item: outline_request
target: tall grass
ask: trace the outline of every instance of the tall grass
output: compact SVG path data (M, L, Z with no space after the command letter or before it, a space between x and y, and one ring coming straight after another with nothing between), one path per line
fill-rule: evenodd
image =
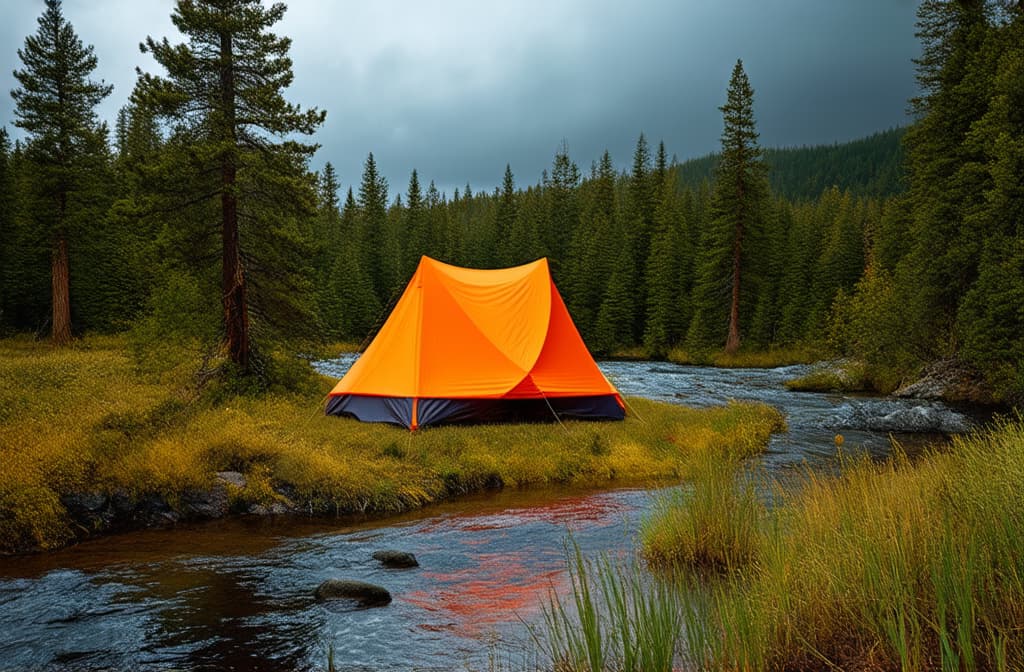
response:
M769 513L752 514L742 506L750 483L738 478L727 484L713 471L702 496L700 487L657 510L644 529L644 554L687 575L684 603L704 606L687 610L687 644L695 669L785 669L1024 670L1024 460L1024 421L1018 418L987 433L957 438L950 449L911 464L899 454L881 465L866 458L846 460L839 478L809 476L803 488L783 496L781 505ZM728 550L739 528L756 561L723 563L734 570L722 578L709 578L700 571L707 564L706 537ZM732 488L733 495L714 496L721 488ZM721 523L734 515L741 522ZM753 529L745 521L758 520Z
M323 416L322 398L335 382L324 378L311 394L268 393L254 396L197 396L186 392L186 379L150 378L134 368L122 337L91 337L63 351L24 338L0 341L0 551L55 548L86 531L74 529L60 498L82 492L120 493L132 499L159 494L174 506L186 491L213 487L216 471L240 471L248 477L245 490L232 493L239 504L284 502L309 513L396 512L483 488L561 483L588 484L686 477L705 453L751 454L763 450L771 433L785 426L779 412L765 405L738 403L711 409L694 409L631 398L625 422L498 425L432 428L412 434L403 429Z
M754 482L745 475L737 476L737 465L729 459L711 459L699 470L693 482L662 497L656 504L652 513L642 525L641 538L644 556L652 564L663 567L682 566L726 573L744 566L757 557L760 531L765 508L759 498Z
M682 639L683 609L679 600L680 594L664 581L655 580L633 567L616 564L606 557L589 562L575 543L570 543L567 555L572 589L570 598L563 598L553 592L544 608L544 628L535 632L535 640L554 670L601 672L605 670L628 672L669 672L673 670Z

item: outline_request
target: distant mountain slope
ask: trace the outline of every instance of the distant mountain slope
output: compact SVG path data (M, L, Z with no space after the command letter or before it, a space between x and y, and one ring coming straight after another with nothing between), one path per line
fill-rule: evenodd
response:
M901 141L906 128L895 128L847 143L809 147L774 149L765 149L764 153L769 169L770 182L774 193L795 200L817 198L823 190L834 185L858 195L873 196L889 196L903 190L903 152ZM696 187L705 179L711 179L719 155L713 154L704 157L688 160L678 165L677 174L680 185Z

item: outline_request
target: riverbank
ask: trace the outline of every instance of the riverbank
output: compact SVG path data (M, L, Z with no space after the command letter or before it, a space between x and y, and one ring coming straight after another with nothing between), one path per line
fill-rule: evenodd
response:
M728 353L723 350L713 351L691 352L681 348L673 348L666 353L657 353L643 346L637 346L629 349L621 349L611 353L610 359L665 361L680 365L709 366L724 368L774 368L799 364L812 364L827 358L828 354L825 350L812 346L795 346L774 348L767 350L740 351L735 353Z
M1024 419L1019 415L986 432L956 437L948 448L911 462L898 454L881 464L866 458L848 458L838 478L808 474L802 487L786 490L773 488L777 503L770 511L757 496L756 480L734 469L715 468L697 478L692 488L666 498L642 528L643 553L653 566L671 570L671 580L652 584L609 566L574 562L576 576L592 575L577 586L574 602L579 610L609 598L607 586L624 584L628 602L645 605L645 623L673 623L671 638L633 623L629 612L613 618L607 632L594 625L585 631L586 641L596 641L610 659L638 650L665 650L671 660L685 633L685 669L702 669L1017 670L1024 666L1024 551L1024 501L1018 492L1024 476ZM548 621L553 660L580 661L579 653L564 641L565 609L556 604ZM586 585L597 586L601 594L592 598L579 589Z
M552 483L601 484L624 480L688 477L696 463L716 454L755 454L763 450L771 433L785 427L781 413L766 405L743 403L698 410L631 397L626 421L615 423L581 423L433 428L412 434L402 429L323 416L322 398L336 381L321 377L318 391L304 395L284 393L212 398L190 392L182 379L160 380L137 372L121 337L89 337L62 351L24 338L0 340L0 449L5 468L0 474L0 551L10 553L53 549L95 534L235 514L338 515L348 513L395 513L482 489Z

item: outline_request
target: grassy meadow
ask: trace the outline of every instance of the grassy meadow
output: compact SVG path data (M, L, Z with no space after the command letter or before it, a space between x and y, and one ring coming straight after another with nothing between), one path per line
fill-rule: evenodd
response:
M759 501L749 471L712 465L680 494L667 496L642 528L642 550L653 577L639 565L629 569L570 557L575 589L569 601L552 600L543 643L557 669L572 669L805 670L1008 671L1024 669L1024 497L1024 420L1019 416L989 432L956 438L950 448L911 463L899 454L884 463L848 457L838 477L807 476L802 488L772 493L777 503L771 510ZM649 668L626 665L640 650L659 651L658 660L671 662ZM568 622L583 623L575 640L566 635ZM670 639L663 632L672 624L681 624Z
M0 342L0 551L51 549L71 542L81 530L74 530L60 497L80 493L119 493L135 499L158 494L174 507L184 492L213 487L217 471L239 471L247 476L245 488L229 488L233 504L271 504L288 494L292 505L314 513L397 512L452 496L499 485L517 487L549 483L601 484L616 481L689 477L707 454L749 455L762 451L771 433L785 427L780 413L766 405L744 404L701 410L630 398L625 422L594 423L580 422L431 428L418 432L323 415L323 398L335 381L321 377L311 393L266 393L252 396L195 394L184 371L156 376L138 371L123 337L92 336L62 350L22 337Z

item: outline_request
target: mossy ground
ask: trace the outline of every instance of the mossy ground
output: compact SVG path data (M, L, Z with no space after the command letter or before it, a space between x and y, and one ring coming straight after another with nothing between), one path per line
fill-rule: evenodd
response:
M96 337L80 340L72 347L60 350L24 337L0 342L0 550L52 549L72 541L76 535L60 497L82 492L123 493L136 499L157 493L173 505L184 491L212 487L217 471L236 470L247 475L246 492L233 495L270 504L284 485L304 507L316 512L395 512L499 484L512 487L548 483L600 484L612 481L687 477L709 451L753 453L764 449L770 433L785 426L779 412L765 405L743 404L700 410L631 398L625 422L579 422L434 428L416 432L322 415L323 399L335 381L319 378L313 392L248 395L202 395L189 391L185 370L156 377L137 371L123 337Z

